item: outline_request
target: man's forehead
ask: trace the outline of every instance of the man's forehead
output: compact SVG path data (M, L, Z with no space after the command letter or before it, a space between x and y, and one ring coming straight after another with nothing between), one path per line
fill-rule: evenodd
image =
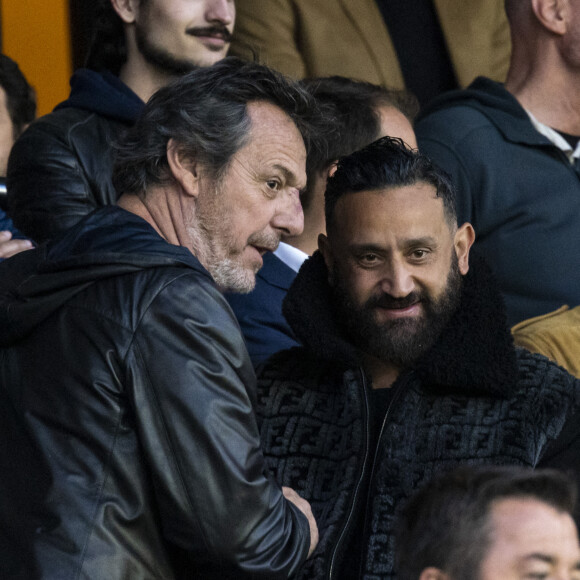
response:
M344 194L336 203L335 212L339 214L340 219L348 221L354 210L358 216L366 214L371 217L379 211L389 217L389 221L396 221L400 219L407 219L409 215L419 216L423 214L430 214L433 220L444 217L444 207L443 200L438 196L435 187L427 183L422 182L410 185L379 188Z
M278 106L262 101L255 101L248 104L248 112L251 122L248 140L240 152L244 156L250 156L253 162L265 166L269 169L280 171L286 177L292 177L292 181L296 181L300 189L306 185L306 150L303 138L298 128L290 116Z

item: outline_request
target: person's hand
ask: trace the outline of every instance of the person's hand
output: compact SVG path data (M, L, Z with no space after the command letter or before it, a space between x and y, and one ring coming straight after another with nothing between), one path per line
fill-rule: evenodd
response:
M34 247L31 241L18 239L12 239L12 233L7 230L3 231L0 231L0 259L7 258L12 256L20 252L31 249Z
M318 543L319 537L318 532L318 528L309 503L298 495L292 488L286 487L282 487L283 494L287 500L291 501L307 518L310 526L310 547L308 556L309 558Z

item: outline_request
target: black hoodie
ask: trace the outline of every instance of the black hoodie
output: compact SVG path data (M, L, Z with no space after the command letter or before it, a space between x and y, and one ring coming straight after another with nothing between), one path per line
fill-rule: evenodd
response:
M569 162L565 154L534 128L526 112L517 101L501 84L480 77L466 90L453 92L436 99L417 121L416 130L420 149L451 174L457 189L458 222L471 221L476 233L475 251L481 253L493 268L506 303L509 324L552 311L564 304L576 307L580 302L580 169Z

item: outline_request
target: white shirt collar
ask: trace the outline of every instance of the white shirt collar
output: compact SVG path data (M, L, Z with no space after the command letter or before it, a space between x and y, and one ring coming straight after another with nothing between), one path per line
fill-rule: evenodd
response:
M565 153L570 163L574 163L580 156L580 140L579 142L574 150L565 138L560 135L557 131L537 120L531 112L526 110L526 112L536 130L548 139L557 147Z
M290 245L281 241L278 247L274 254L277 257L289 267L297 273L303 263L309 256L304 252Z

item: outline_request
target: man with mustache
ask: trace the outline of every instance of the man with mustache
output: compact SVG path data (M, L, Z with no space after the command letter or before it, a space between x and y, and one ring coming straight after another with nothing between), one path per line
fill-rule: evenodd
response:
M319 251L305 262L289 291L284 306L285 317L303 346L275 354L260 371L258 405L263 446L269 465L281 484L294 487L310 502L321 533L318 547L297 578L395 579L393 532L396 516L414 490L434 474L464 463L481 463L563 467L580 477L580 382L544 357L514 347L506 320L503 302L486 264L469 256L476 235L470 223L457 224L453 190L448 176L423 155L406 147L401 140L386 137L340 160L336 172L328 179L325 197L327 235L319 236Z
M111 146L121 132L131 126L145 103L155 91L181 75L196 68L210 66L224 57L229 47L235 16L234 0L99 0L95 33L85 69L78 70L71 79L71 93L68 99L56 107L55 111L35 123L15 144L9 165L8 182L10 212L17 227L27 236L40 243L67 229L95 208L116 203L116 194L111 181L113 152Z

